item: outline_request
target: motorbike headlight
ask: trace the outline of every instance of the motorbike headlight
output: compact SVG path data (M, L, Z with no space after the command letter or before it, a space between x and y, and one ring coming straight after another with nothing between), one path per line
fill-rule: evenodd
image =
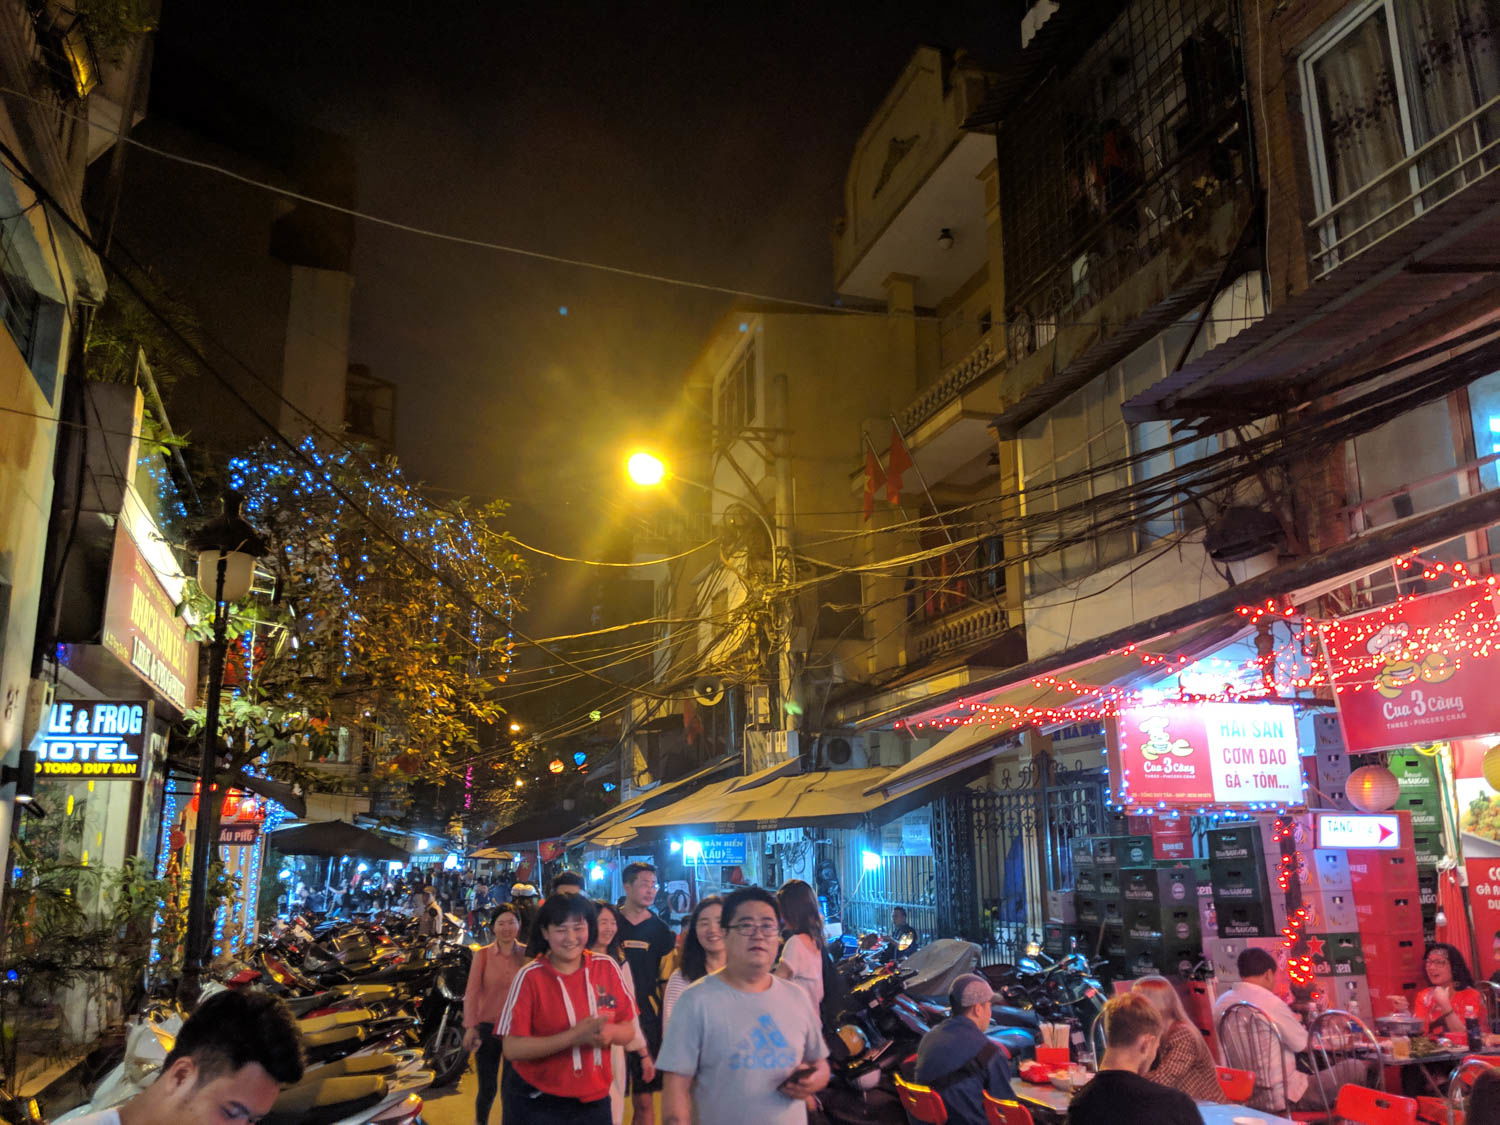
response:
M851 1024L842 1024L836 1033L851 1057L859 1055L867 1049L869 1045L867 1037L857 1025Z

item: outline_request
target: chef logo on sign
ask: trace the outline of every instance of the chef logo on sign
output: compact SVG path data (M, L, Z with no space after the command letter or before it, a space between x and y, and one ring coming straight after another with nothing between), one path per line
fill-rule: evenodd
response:
M1145 761L1154 762L1159 758L1168 755L1181 758L1190 755L1193 751L1192 745L1184 738L1171 739L1168 730L1169 719L1164 715L1151 715L1140 722L1139 728L1146 736L1141 752Z
M1383 661L1383 665L1376 674L1375 685L1377 692L1388 699L1396 699L1411 686L1420 682L1439 683L1452 677L1458 669L1456 662L1434 650L1418 660L1407 651L1407 639L1412 627L1403 621L1384 626L1367 641L1365 647L1367 652Z

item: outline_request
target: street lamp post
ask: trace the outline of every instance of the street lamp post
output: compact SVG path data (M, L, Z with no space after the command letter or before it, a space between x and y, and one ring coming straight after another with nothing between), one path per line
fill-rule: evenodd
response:
M210 923L207 898L207 883L211 855L217 850L221 803L217 787L219 726L229 606L249 593L253 580L255 561L269 551L255 530L238 514L243 498L235 492L224 492L223 513L189 538L188 546L197 556L197 577L200 587L213 597L214 613L199 773L198 804L187 913L184 966L180 990L185 998L196 999L200 977L208 954Z

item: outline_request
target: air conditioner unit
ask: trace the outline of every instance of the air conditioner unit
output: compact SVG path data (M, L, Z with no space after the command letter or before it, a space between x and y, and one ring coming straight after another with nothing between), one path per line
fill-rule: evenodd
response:
M817 768L830 770L847 769L861 769L870 767L870 753L866 737L862 734L846 730L823 731L819 737L817 755Z

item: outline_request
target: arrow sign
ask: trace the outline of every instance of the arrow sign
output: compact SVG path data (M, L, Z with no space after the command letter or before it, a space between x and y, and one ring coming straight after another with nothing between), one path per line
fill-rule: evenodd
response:
M1399 817L1391 815L1318 814L1317 833L1318 847L1352 849L1394 849L1400 846Z

